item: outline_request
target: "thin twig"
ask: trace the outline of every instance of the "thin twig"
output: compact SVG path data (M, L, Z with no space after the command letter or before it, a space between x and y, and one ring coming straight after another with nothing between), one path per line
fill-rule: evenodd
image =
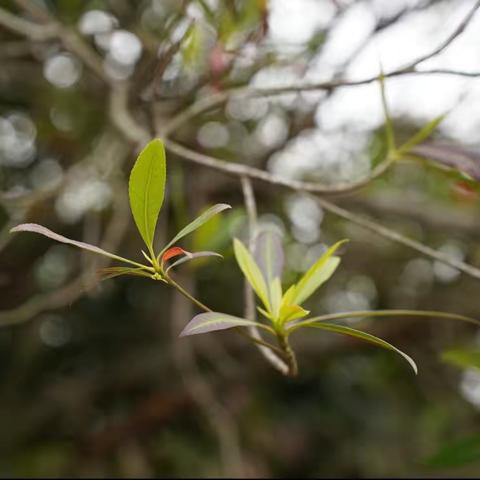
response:
M382 163L382 168L377 169L369 176L356 181L339 183L334 185L323 185L316 182L309 182L285 178L254 167L243 164L232 162L227 162L202 153L194 151L167 138L161 137L162 141L169 150L179 156L204 166L216 169L237 176L242 176L260 180L277 185L300 191L325 195L336 194L343 194L357 190L365 186L375 178L384 173L384 167L388 168L390 162Z
M419 64L437 55L447 48L466 28L480 7L480 0L477 0L472 9L468 13L462 21L452 33L439 45L434 49L428 53L420 56L412 62L403 68L408 70L414 68Z
M241 177L241 183L245 206L249 224L249 250L253 251L255 237L255 233L257 221L257 209L253 189L249 177ZM244 282L245 304L245 318L255 322L256 320L255 295L247 279ZM258 345L259 350L269 363L275 368L285 375L289 373L288 365L277 355L269 348ZM259 340L262 339L259 330L254 326L250 326L248 329L251 336Z
M26 37L34 41L40 42L50 40L56 37L58 33L56 25L48 24L44 25L40 25L22 18L9 12L9 11L0 8L0 26L13 32Z
M262 88L243 87L233 88L207 97L203 97L175 116L164 126L160 134L166 137L181 125L203 112L226 103L230 98L236 95L259 97L275 96L290 93L297 93L326 90L331 91L338 88L360 86L378 81L378 74L359 80L348 80L342 79L306 84L289 85L284 87ZM415 74L416 75L444 74L471 77L480 77L480 72L466 72L448 69L417 70L416 67L421 63L437 55L447 48L467 27L480 6L480 0L478 0L472 9L452 33L442 43L426 54L419 57L399 68L383 75L384 78Z
M383 237L404 245L432 258L457 269L475 278L480 279L480 269L459 260L454 259L447 255L375 222L360 216L342 208L322 197L318 197L318 201L325 210L371 231ZM282 178L261 170L245 165L224 162L209 156L192 151L169 140L165 140L166 146L180 157L223 172L229 174L237 176L245 176L263 181L273 185L285 187L296 191L318 193L317 184Z

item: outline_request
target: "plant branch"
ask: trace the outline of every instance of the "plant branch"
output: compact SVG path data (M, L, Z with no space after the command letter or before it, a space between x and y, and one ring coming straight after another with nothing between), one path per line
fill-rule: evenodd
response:
M234 88L202 98L174 117L164 126L160 134L166 137L180 126L199 114L212 108L217 107L227 102L232 96L236 95L269 97L290 93L298 93L312 91L331 91L338 88L347 87L352 87L369 84L378 80L378 74L358 80L349 80L341 79L307 84L291 85L282 87L264 88L240 87ZM406 75L420 75L441 74L472 77L480 77L480 72L466 72L449 69L416 70L416 67L421 63L437 55L447 48L467 27L480 6L480 0L477 0L476 4L452 33L441 43L431 51L415 59L402 67L387 73L383 74L383 78L387 78Z
M255 237L255 233L257 221L257 211L253 188L249 177L241 177L241 183L245 206L247 214L249 226L249 250L253 251ZM245 318L256 321L255 297L254 293L247 279L244 280L245 304ZM269 348L259 345L259 350L269 363L283 374L287 375L289 371L288 365ZM258 340L262 340L260 333L254 325L248 328L250 336ZM286 351L281 354L287 358Z
M204 304L198 300L186 290L179 284L170 277L166 277L167 283L169 284L198 307L203 310L207 312L212 312L212 310ZM235 328L235 332L236 331L256 344L269 349L273 351L278 351L281 355L283 352L274 345L267 342L260 338L257 338L251 335L246 332L241 328Z
M6 29L35 41L41 42L50 40L58 36L58 30L56 25L50 24L41 25L24 19L0 7L0 25Z

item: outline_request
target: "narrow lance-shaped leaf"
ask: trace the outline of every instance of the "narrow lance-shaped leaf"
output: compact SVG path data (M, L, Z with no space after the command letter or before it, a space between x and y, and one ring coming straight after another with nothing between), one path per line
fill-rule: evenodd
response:
M327 314L296 322L289 323L287 331L291 333L299 328L318 322L333 321L355 318L380 317L402 317L400 316L431 318L440 318L461 321L474 324L480 327L480 321L463 315L453 313L436 311L420 310L393 309L391 310L357 311L343 312Z
M273 333L273 330L269 327L260 323L222 313L214 312L207 312L195 316L186 326L180 334L181 337L186 336L211 332L237 327L242 327L255 326L266 330Z
M215 215L227 209L231 208L231 206L227 204L216 204L210 208L190 223L179 232L164 248L160 254L159 257L170 247L184 237L200 227Z
M348 240L343 240L338 242L328 249L326 253L318 259L303 276L297 284L291 298L290 303L295 304L300 304L310 297L321 285L329 279L336 269L340 261L340 258L332 256L338 248Z
M200 251L202 252L198 252L190 253L182 258L172 263L165 271L165 273L168 273L171 268L178 266L189 261L193 260L197 258L204 257L214 256L218 257L223 258L222 255L219 254L215 252L205 251Z
M276 278L282 279L282 275L284 260L284 256L281 237L277 232L270 230L262 232L258 235L255 241L254 256L257 263L268 285Z
M116 255L106 251L96 246L83 242L73 240L58 234L41 225L30 223L22 224L15 227L10 230L11 233L18 232L31 232L41 234L59 242L72 245L82 249L90 251L116 260L134 265L141 268L145 268L145 266L133 261Z
M431 134L444 119L447 116L444 114L437 117L423 127L415 134L408 140L402 145L398 149L398 153L408 152L411 148L427 139Z
M238 264L243 273L254 290L268 311L271 312L271 306L269 301L266 283L258 266L250 253L240 240L235 238L233 243L235 256Z
M386 349L395 352L404 358L410 365L415 373L416 375L418 371L417 365L411 357L393 345L382 339L368 333L345 326L320 322L307 325L311 327L358 338Z
M129 191L130 205L133 216L139 232L148 248L150 255L153 251L153 243L158 216L163 203L166 177L166 167L165 152L163 144L160 140L156 139L148 143L139 155L130 175L129 184Z

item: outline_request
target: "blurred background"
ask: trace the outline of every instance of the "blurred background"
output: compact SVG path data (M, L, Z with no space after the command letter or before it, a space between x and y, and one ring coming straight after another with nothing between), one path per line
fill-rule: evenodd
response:
M376 79L380 71L393 72L449 43L416 67L417 73L393 75L384 84L398 144L439 115L448 115L411 160L400 163L362 189L330 199L349 212L432 247L458 261L480 266L478 180L480 176L480 13L469 17L474 0L1 0L0 15L0 476L100 477L211 476L259 477L478 476L480 465L480 334L474 327L444 320L380 319L354 322L411 354L420 366L417 378L397 356L364 343L325 332L299 333L293 340L301 371L297 379L284 378L247 341L229 331L184 339L177 336L197 310L165 285L132 276L100 282L96 271L106 264L92 255L32 234L10 235L8 229L21 222L38 222L68 237L86 241L142 262L141 243L128 207L127 178L139 149L153 133L163 132L192 151L265 170L280 177L332 186L365 178L385 153L384 119L378 82L339 87L346 80ZM273 225L283 233L287 258L286 285L295 280L334 241L350 237L340 268L324 288L309 301L308 308L317 314L358 309L413 308L449 311L480 318L479 280L323 209L316 196L254 181L259 225ZM202 259L179 268L175 278L213 309L242 316L244 307L243 280L230 248L233 235L246 240L248 225L239 179L191 162L167 149L168 189L158 229L159 246L202 210L216 202L229 202L234 208L209 222L181 245L190 250L212 249L224 254L224 261ZM321 83L325 87L273 95L235 95L235 88L271 88Z

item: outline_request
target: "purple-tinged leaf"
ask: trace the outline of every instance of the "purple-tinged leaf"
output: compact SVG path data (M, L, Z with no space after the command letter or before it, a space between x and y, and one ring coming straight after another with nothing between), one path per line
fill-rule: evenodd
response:
M58 234L41 225L30 223L22 224L15 227L10 230L11 233L18 232L31 232L41 234L59 242L72 245L82 249L120 261L134 265L138 267L144 268L144 266L136 262L129 260L106 251L96 246L83 242L73 240Z
M451 168L466 174L476 180L480 180L480 154L476 151L459 145L436 142L430 142L412 147L410 152L414 154L427 159L432 162Z
M254 250L254 256L268 286L275 278L282 279L282 274L284 262L284 255L281 235L275 231L271 230L260 232L255 241Z
M270 332L273 332L271 328L260 323L222 313L214 312L208 312L196 315L186 326L180 334L180 337L205 333L237 327L243 327L254 326L265 329Z
M166 269L165 273L168 273L169 270L174 267L182 264L191 260L202 257L214 256L218 257L223 258L223 256L215 252L207 251L202 251L200 252L196 252L192 253L190 252L185 256L182 258L174 262Z

